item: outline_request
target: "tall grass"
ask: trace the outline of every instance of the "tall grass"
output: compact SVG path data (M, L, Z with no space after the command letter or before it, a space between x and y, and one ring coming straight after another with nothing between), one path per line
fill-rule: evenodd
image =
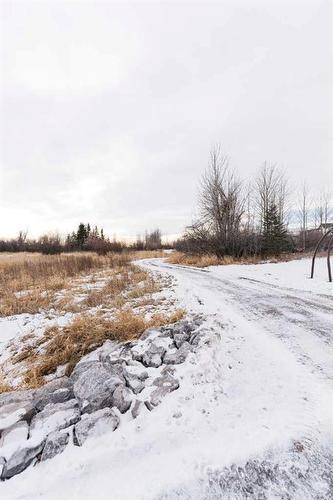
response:
M197 267L206 267L210 266L231 264L237 262L235 258L227 256L222 258L217 257L216 255L210 254L198 255L179 252L172 252L168 257L167 261L173 264L177 264L190 266Z
M167 257L167 262L174 264L190 266L204 268L204 267L221 265L242 264L257 264L265 262L275 263L284 262L310 257L312 254L308 253L300 254L291 253L282 254L278 256L272 256L264 260L262 256L235 257L231 256L218 257L213 254L190 254L177 251L172 253ZM324 255L324 253L319 255Z
M0 316L5 316L23 313L35 313L44 308L51 305L56 292L66 287L71 279L100 270L128 266L132 257L128 252L123 254L110 254L106 256L100 256L88 254L75 254L55 256L34 255L30 256L25 255L19 255L15 258L0 258Z
M43 385L45 376L55 372L58 366L66 365L68 374L83 356L102 344L108 339L116 341L126 341L138 338L147 328L176 321L182 317L184 312L173 307L167 313L159 313L161 301L159 297L153 295L161 290L162 282L131 262L135 259L165 256L159 252L130 252L101 256L83 253L55 256L16 254L14 258L0 255L0 316L4 316L22 313L33 313L54 309L58 314L67 311L74 313L73 321L65 327L52 327L45 331L42 337L34 334L23 336L11 355L11 369L2 377L3 381L0 385L0 392L10 390L12 377L19 377L28 388Z
M86 273L93 269L101 268L106 266L111 267L127 264L131 258L130 254L111 254L107 256L102 256L83 254L75 254L71 255L49 256L40 255L31 259L26 257L15 260L8 260L0 259L0 284L6 286L11 284L11 288L17 291L25 290L31 286L51 281L56 277L61 278L73 277L82 273Z
M82 357L103 344L107 340L120 341L130 341L138 338L147 328L159 326L177 321L184 316L184 311L179 309L170 314L155 314L149 320L142 314L135 314L131 309L119 311L112 320L92 315L81 315L77 317L67 327L53 327L47 331L42 341L35 348L27 350L25 358L26 363L31 362L31 366L25 374L25 382L28 387L35 387L43 384L43 377L54 372L58 366L66 365L66 373L70 374L75 365ZM39 353L41 346L43 352Z

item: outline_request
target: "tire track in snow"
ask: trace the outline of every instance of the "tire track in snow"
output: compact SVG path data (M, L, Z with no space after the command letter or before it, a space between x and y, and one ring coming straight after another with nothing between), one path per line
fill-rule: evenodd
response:
M226 407L220 426L228 427L232 418L240 434L244 433L244 458L221 468L215 464L208 468L200 486L187 485L174 492L168 492L160 498L220 498L241 499L245 498L324 499L333 499L333 483L331 475L333 457L331 444L333 440L332 409L333 394L332 375L332 338L333 330L331 297L298 290L294 290L257 280L223 278L211 272L202 273L190 268L167 265L160 261L153 265L161 272L168 272L179 280L178 295L195 310L200 306L200 312L212 313L215 307L216 317L228 324L221 337L219 366L233 364L232 369L223 371L224 396L220 403ZM273 435L267 440L266 450L254 457L246 454L246 430L238 417L246 412L254 433L260 425L268 427L267 433ZM267 407L267 422L256 406L264 402ZM271 429L275 424L281 439L275 440ZM225 434L227 446L232 446L232 439L228 441ZM274 419L274 412L283 423Z

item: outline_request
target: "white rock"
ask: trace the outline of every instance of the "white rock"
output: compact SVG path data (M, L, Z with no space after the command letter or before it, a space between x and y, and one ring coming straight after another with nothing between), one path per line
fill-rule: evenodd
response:
M82 415L82 419L75 425L74 432L74 443L80 446L85 442L88 437L100 435L108 431L114 431L118 427L119 423L119 417L109 408L105 408L89 414Z
M169 372L165 372L165 374L157 378L153 383L157 388L151 393L149 401L144 402L149 410L150 410L154 407L158 406L161 402L164 397L169 393L179 388L179 384L178 380L173 377Z
M77 373L75 369L73 373L74 381L74 394L80 403L83 412L92 412L111 405L113 393L117 386L124 383L124 378L119 374L119 370L122 367L116 366L112 369L106 369L101 362L89 363L86 370L83 364L80 368L80 373Z
M143 402L139 400L135 400L131 408L131 414L133 418L133 419L137 418L142 411L144 407L145 407Z
M43 451L41 458L41 461L44 461L50 459L59 454L63 452L69 441L69 433L67 432L55 431L48 435Z
M28 435L29 427L26 421L19 421L12 426L4 430L1 435L0 443L0 447L5 447L3 446L11 445L16 442L23 442L28 439Z
M13 403L20 403L18 402L25 404L31 401L34 395L35 391L33 390L26 390L22 391L13 391L5 393L0 394L0 408L6 405Z
M12 402L5 405L0 408L0 432L9 427L10 427L20 420L30 420L32 416L35 412L34 408L30 401L19 401L17 402Z
M125 413L130 407L132 402L133 397L133 393L125 386L123 385L117 387L113 394L112 402L112 406L118 408L121 413Z
M2 457L0 457L0 480L3 476L3 473L5 468L6 460Z
M186 340L177 351L171 352L167 353L164 357L164 363L167 364L180 364L184 362L186 360L187 356L191 350L191 345Z
M35 458L39 455L43 448L44 444L44 439L35 439L33 438L28 440L22 445L16 449L11 455L6 457L7 461L2 473L2 478L4 479L9 478L21 472L27 468Z
M46 437L46 435L54 431L63 429L78 422L80 418L80 412L76 400L71 400L66 402L57 404L48 404L43 411L39 413L32 419L30 429L30 435L33 436L37 434Z
M144 388L145 386L143 382L136 376L127 372L124 374L126 382L130 389L136 394L140 393Z
M61 403L70 399L73 397L72 385L68 377L61 377L53 380L42 387L36 390L35 395L34 393L33 403L37 410L42 411L47 404L52 404Z

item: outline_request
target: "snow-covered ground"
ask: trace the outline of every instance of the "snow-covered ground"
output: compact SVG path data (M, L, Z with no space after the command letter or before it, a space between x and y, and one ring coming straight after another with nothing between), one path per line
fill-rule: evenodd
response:
M333 285L327 282L325 261L320 258L315 280L309 280L310 263L308 259L277 264L239 265L209 268L204 270L171 265L159 258L140 262L145 268L176 278L174 290L168 290L189 312L202 313L206 319L203 327L210 332L210 342L179 367L180 388L166 397L162 404L150 413L144 413L135 420L124 423L117 431L89 441L81 448L69 446L63 454L41 464L0 485L0 498L29 500L40 498L49 500L62 498L85 499L226 499L260 498L333 499L333 341Z
M102 314L105 319L112 319L119 310L119 306L112 304L112 293L107 291L108 283L115 279L113 268L108 268L86 275L80 276L70 280L68 287L57 291L54 296L54 302L50 301L49 307L41 309L35 313L24 313L0 317L0 382L4 382L14 388L21 387L24 382L24 377L28 366L26 353L41 353L46 347L38 345L47 331L53 327L61 328L71 324L74 319L85 314L91 315ZM127 286L117 297L122 297L128 307L132 308L138 314L142 314L148 321L156 312L168 315L176 310L172 303L166 300L164 292L160 292L159 288L166 288L172 284L167 276L162 280L156 281L156 291L148 287L154 286L149 281L147 289L144 288L147 284L144 280ZM92 306L89 302L89 294L101 291L106 288L105 295L97 296L97 303L92 295ZM58 377L66 367L62 365L57 372ZM142 294L134 294L133 298L127 295L142 290ZM25 295L26 291L16 292L16 295ZM121 278L121 271L116 277ZM4 258L11 258L6 254ZM53 377L52 373L48 378Z

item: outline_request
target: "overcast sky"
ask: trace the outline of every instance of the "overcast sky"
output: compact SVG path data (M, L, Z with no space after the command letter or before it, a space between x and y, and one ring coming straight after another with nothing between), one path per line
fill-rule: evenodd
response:
M276 163L285 169L294 185L306 178L317 188L333 183L332 110L332 12L329 1L311 0L224 0L213 2L67 2L42 0L38 2L1 1L1 105L0 236L10 236L27 227L31 236L50 230L69 231L82 220L103 226L108 234L126 237L159 225L165 235L179 233L192 218L200 175L206 166L210 148L218 141L241 175L249 178L264 160Z

